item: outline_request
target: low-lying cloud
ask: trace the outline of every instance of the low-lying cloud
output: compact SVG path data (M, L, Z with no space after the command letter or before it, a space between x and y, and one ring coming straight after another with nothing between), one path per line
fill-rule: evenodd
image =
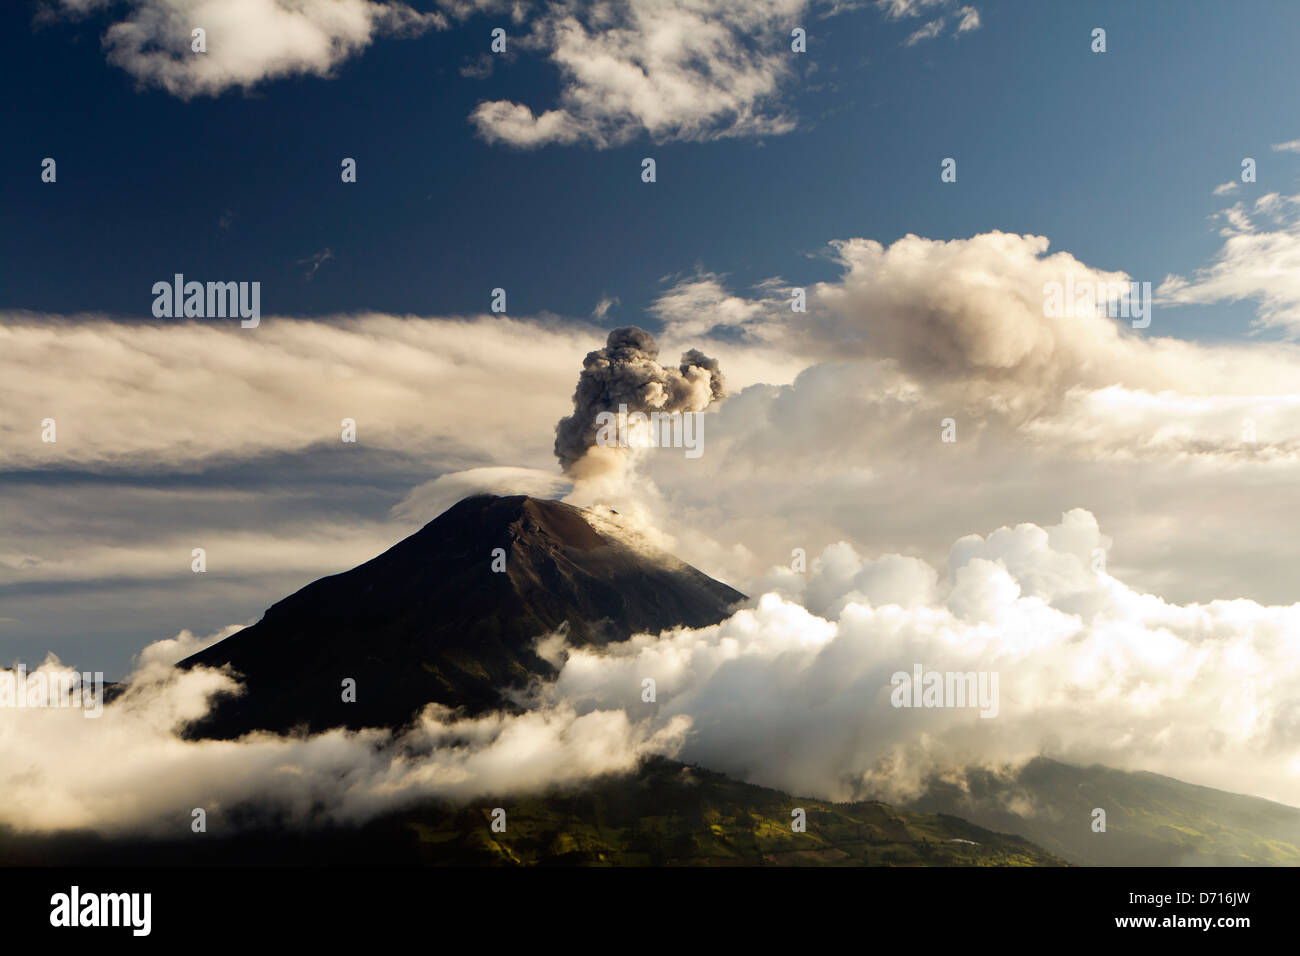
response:
M1049 528L1026 524L956 541L942 573L916 558L892 554L865 560L847 543L827 548L804 572L774 571L757 605L712 628L669 632L603 648L571 649L561 674L542 700L598 709L618 708L656 722L689 716L692 728L680 757L766 785L832 799L879 797L900 801L916 794L927 775L971 764L1012 765L1042 753L1062 760L1160 772L1202 784L1300 803L1300 666L1291 650L1300 634L1300 604L1277 608L1239 599L1181 606L1133 589L1104 570L1110 543L1087 511L1073 510ZM927 671L999 674L1000 701L991 719L970 708L898 708L891 703L891 676L920 664ZM638 697L644 678L656 680L658 703L648 706Z
M109 835L139 832L159 836L187 834L193 808L203 808L213 831L242 821L272 819L289 826L355 823L430 797L464 800L483 795L526 792L581 782L600 774L631 771L644 754L676 751L686 727L684 719L651 726L614 711L577 713L565 706L541 708L516 716L495 714L473 719L457 718L445 709L432 705L417 724L400 736L380 729L357 732L337 730L311 736L250 735L238 741L188 741L176 735L177 727L204 714L213 695L239 689L233 678L211 669L177 670L163 663L177 647L148 648L123 694L92 722L75 709L0 709L0 824L37 833L84 827ZM53 658L39 669L48 674L66 669Z
M236 741L182 741L174 728L204 713L210 695L235 687L231 677L211 670L175 671L167 663L199 638L147 649L124 695L95 722L62 710L0 710L0 822L28 831L86 827L112 832L180 828L199 805L216 817L246 805L275 810L290 823L357 822L431 796L461 801L577 785L599 774L631 771L649 753L675 756L788 792L834 799L877 797L898 801L916 794L928 776L980 763L1006 767L1043 753L1062 760L1162 772L1197 783L1300 804L1300 665L1290 650L1300 633L1300 605L1270 608L1245 599L1179 606L1133 589L1104 570L1109 542L1088 512L1075 509L1049 528L1026 524L956 541L943 571L906 555L865 558L843 543L813 558L805 571L773 569L765 596L717 626L640 636L605 648L571 648L549 637L544 652L563 665L555 682L535 687L522 714L462 719L434 705L400 738L381 730L286 737L258 733ZM891 676L920 664L928 671L998 674L997 715L988 719L972 708L898 708L891 703ZM645 679L655 680L656 702L642 700Z

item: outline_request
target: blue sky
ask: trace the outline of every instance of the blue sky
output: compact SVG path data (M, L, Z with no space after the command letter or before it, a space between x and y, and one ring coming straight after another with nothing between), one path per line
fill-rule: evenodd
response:
M1300 156L1269 150L1296 135L1297 96L1292 59L1300 34L1300 10L1287 3L1058 4L980 3L981 28L908 45L902 42L921 19L891 21L870 5L826 18L806 14L809 47L778 99L798 123L786 134L663 144L646 133L613 148L555 144L525 150L483 141L467 118L483 100L509 99L541 110L554 100L562 79L538 51L519 51L484 79L459 74L488 48L490 28L510 18L487 12L414 37L384 37L335 67L333 77L297 76L183 101L104 61L99 39L122 5L78 19L34 24L30 4L7 4L3 34L11 90L4 123L15 148L5 151L2 308L60 313L99 311L126 318L148 316L151 283L178 270L199 278L258 278L265 312L312 316L363 310L437 315L482 311L493 287L507 287L512 312L585 317L603 295L620 299L609 322L647 321L643 310L663 289L660 279L702 269L727 275L736 289L773 275L805 284L834 274L819 256L829 239L863 236L889 242L908 233L955 239L994 229L1042 234L1090 264L1154 282L1205 265L1220 245L1207 217L1224 205L1210 190L1236 176L1243 155L1259 162L1258 194L1295 186ZM1240 335L1252 313L1248 303L1162 312L1166 333L1198 337ZM48 154L60 162L57 190L40 183L38 162ZM640 159L649 154L659 164L656 184L639 182ZM343 155L360 162L355 186L338 182ZM958 159L958 183L939 183L939 160ZM1090 30L1107 29L1107 53L1090 52ZM332 255L313 272L311 257L328 249ZM756 41L785 46L782 34Z

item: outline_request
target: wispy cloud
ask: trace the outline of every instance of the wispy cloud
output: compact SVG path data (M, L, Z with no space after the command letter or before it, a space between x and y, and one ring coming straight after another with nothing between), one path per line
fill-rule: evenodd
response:
M611 309L617 307L620 303L619 297L602 296L594 308L591 314L592 318L598 321L603 321Z
M919 42L937 37L941 32L944 26L945 21L942 17L928 23L924 26L910 34L905 42L907 46L912 46Z
M876 6L888 20L894 21L927 17L937 13L942 14L933 18L907 36L903 44L909 47L941 35L951 16L957 22L952 31L954 37L979 29L981 25L981 18L978 9L972 5L957 6L959 0L876 0Z
M304 259L297 260L298 265L310 264L310 268L304 273L304 277L307 281L311 281L315 274L323 263L334 258L334 255L329 247Z
M1225 240L1212 263L1185 276L1170 273L1157 290L1160 297L1170 302L1185 304L1211 304L1219 302L1252 300L1257 303L1256 327L1279 329L1290 337L1300 337L1300 194L1286 195L1275 191L1260 196L1251 203L1239 201L1215 215L1225 223L1219 233ZM1230 195L1239 191L1237 182L1228 182L1214 189L1215 195ZM1273 150L1300 152L1300 140L1274 145Z

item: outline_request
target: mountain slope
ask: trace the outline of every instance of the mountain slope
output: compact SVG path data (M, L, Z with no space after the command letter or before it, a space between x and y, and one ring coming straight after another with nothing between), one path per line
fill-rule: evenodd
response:
M1020 835L1076 863L1088 865L1222 866L1241 865L1300 865L1300 809L1259 798L1215 790L1152 773L1122 771L1099 766L1077 767L1038 757L1013 774L998 774L982 769L967 770L962 786L934 781L924 796L910 804L918 810L955 814L989 828ZM1106 810L1106 833L1091 831L1093 808Z
M167 839L137 836L110 838L80 831L49 835L15 834L0 828L0 866L195 865L391 865L794 866L1060 866L1064 861L1019 837L998 834L950 816L922 813L873 802L838 804L792 796L656 757L633 774L605 776L575 789L557 789L540 795L487 797L468 806L426 802L355 827L319 827L294 831L275 826L229 831L217 829L196 841L189 832ZM508 811L506 832L492 832L490 810L498 806ZM793 833L790 811L797 806L807 811L807 832Z
M494 834L489 825L489 803L462 809L428 807L403 817L418 836L419 860L426 864L760 866L926 866L930 865L1061 866L1064 861L1021 838L993 832L950 816L901 809L877 802L839 804L791 795L731 779L718 773L664 759L649 759L635 776L605 777L574 791L506 801L508 831ZM806 812L806 832L793 833L791 811L798 806Z
M583 511L557 501L484 495L465 499L380 556L349 571L318 580L271 607L258 623L181 662L181 667L229 665L245 677L246 694L220 700L208 720L190 729L193 736L232 737L257 728L283 732L301 725L314 732L334 726L400 726L429 701L478 712L503 704L501 690L554 674L554 668L531 649L534 639L564 626L571 644L600 644L679 625L698 627L722 621L745 596L669 555L647 553L607 531L598 531ZM343 679L356 680L356 703L342 702ZM503 549L506 569L493 572L493 551Z

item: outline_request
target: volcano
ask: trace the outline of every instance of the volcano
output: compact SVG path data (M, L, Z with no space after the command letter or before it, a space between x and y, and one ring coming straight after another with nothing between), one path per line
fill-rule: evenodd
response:
M529 497L483 495L466 498L381 555L349 571L320 579L272 606L257 623L182 661L179 666L231 667L246 691L219 699L206 718L187 729L190 736L231 739L254 730L317 732L334 727L398 727L410 721L427 703L438 702L471 715L510 705L508 691L557 673L534 649L537 638L563 629L570 645L597 645L678 626L700 627L721 622L746 596L669 555L641 545L613 528L611 520L560 502ZM344 702L343 682L355 680L355 702Z

